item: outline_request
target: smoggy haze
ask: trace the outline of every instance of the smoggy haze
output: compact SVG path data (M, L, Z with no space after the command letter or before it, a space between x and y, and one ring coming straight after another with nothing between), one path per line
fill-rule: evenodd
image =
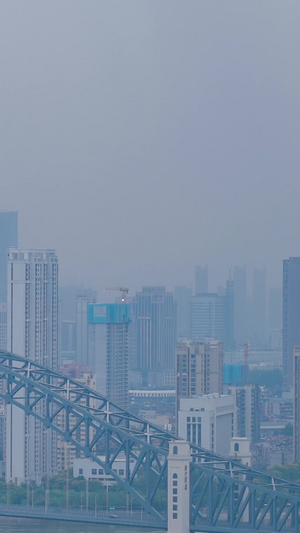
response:
M300 254L299 164L300 84L300 0L246 0L185 0L86 0L42 0L8 1L0 0L0 48L1 68L0 105L1 209L19 210L21 247L54 247L59 255L61 284L83 282L100 290L106 285L125 285L136 291L142 284L192 285L195 264L211 264L213 285L224 282L230 265L266 266L271 284L280 284L283 257Z

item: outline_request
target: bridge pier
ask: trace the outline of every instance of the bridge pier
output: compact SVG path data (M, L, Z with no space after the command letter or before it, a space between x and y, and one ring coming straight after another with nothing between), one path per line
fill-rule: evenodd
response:
M190 529L190 446L188 442L175 440L169 442L168 469L168 533L189 533Z

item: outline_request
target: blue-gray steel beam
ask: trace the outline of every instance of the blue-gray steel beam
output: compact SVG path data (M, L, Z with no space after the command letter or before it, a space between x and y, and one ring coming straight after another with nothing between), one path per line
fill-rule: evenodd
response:
M7 387L0 395L7 401L24 410L26 414L41 420L45 426L51 428L104 468L105 472L113 477L143 505L146 511L154 517L158 525L165 527L165 518L154 506L156 491L166 485L166 462L169 441L175 437L120 408L101 395L62 375L32 362L5 352L0 352L0 378L5 379ZM193 461L191 465L192 480L191 495L191 530L198 526L203 531L221 531L224 524L229 528L253 531L281 531L284 527L298 531L299 521L300 487L246 467L235 461L230 461L192 445ZM112 469L114 459L123 451L136 462L133 472L130 472L130 459L127 459L125 482ZM104 439L106 446L106 458L103 462L98 456L96 445ZM146 475L146 480L144 490L135 486L136 479L141 472ZM35 409L42 402L46 407L46 417L41 417ZM58 420L61 413L66 418L66 424L64 430L59 426ZM86 437L84 445L77 436L78 430L83 428ZM265 501L270 502L267 509L263 508ZM282 507L283 497L288 502ZM221 487L225 492L225 496L220 494Z

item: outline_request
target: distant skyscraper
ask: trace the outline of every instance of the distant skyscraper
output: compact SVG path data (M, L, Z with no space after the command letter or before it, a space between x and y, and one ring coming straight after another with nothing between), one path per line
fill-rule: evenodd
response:
M300 344L300 281L300 257L291 257L283 260L283 308L282 341L282 356L283 378L285 386L293 386L293 349Z
M8 282L7 303L8 309L7 350L53 369L57 369L58 349L58 261L54 250L23 250L11 248L8 253ZM45 431L43 425L31 417L26 415L18 408L7 405L7 445L6 450L7 480L13 480L17 478L19 482L32 479L39 482L44 474L52 475L56 470L56 439L51 430ZM39 411L40 416L44 414Z
M176 326L176 305L173 299L173 293L166 292L165 287L143 287L142 292L138 292L132 303L137 339L137 359L138 369L143 370L149 370L170 369L174 370L175 362Z
M236 266L233 269L233 279L234 301L234 338L237 345L243 345L248 340L247 315L247 289L246 266L242 267Z
M278 288L270 289L269 293L268 316L268 323L269 331L275 330L280 328L282 328L282 289Z
M191 297L191 307L190 336L192 341L197 342L205 342L207 338L214 338L223 343L227 349L232 349L233 345L233 297L232 282L228 281L226 291L224 294L209 293Z
M300 461L300 346L296 346L293 351L293 371L294 379L293 383L294 389L294 404L293 409L294 423L293 425L294 429L293 434L294 462L299 463Z
M18 212L12 212L0 211L0 349L6 350L7 344L7 314L6 310L7 292L7 256L9 247L18 247Z
M96 293L92 296L88 293L82 293L76 296L76 330L77 340L76 345L77 351L76 360L77 364L86 366L91 370L95 371L95 326L88 323L87 312L88 305L91 304L96 303Z
M282 340L283 360L283 378L285 387L293 385L293 349L300 344L300 261L300 257L292 257L283 261L283 336Z
M18 247L18 212L11 212L1 211L0 214L0 303L6 302L7 298L7 254L10 247Z
M260 348L264 347L266 343L266 278L265 269L259 269L257 268L253 270L253 285L252 308L252 332L251 339L253 344Z
M177 286L174 290L174 298L176 302L177 310L177 336L189 338L190 334L190 309L192 292L189 288L182 286Z
M208 293L208 266L203 267L201 266L196 266L195 273L195 293L196 295Z

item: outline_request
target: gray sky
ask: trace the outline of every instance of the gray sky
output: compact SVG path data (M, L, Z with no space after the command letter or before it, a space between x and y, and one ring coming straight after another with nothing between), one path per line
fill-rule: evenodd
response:
M0 106L1 208L19 210L20 244L25 247L52 247L59 253L61 284L82 283L100 289L106 285L126 285L135 291L143 284L192 285L195 265L210 263L213 283L223 283L230 265L266 266L271 284L280 284L282 258L300 254L300 177L299 173L300 85L300 0L105 0L0 0L0 55L1 67Z

